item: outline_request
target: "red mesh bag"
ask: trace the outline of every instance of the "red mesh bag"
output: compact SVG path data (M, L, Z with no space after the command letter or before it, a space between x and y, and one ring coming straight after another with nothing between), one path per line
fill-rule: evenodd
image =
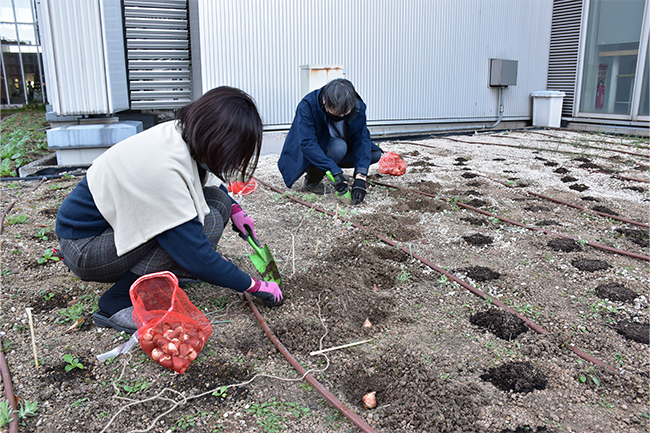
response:
M386 152L381 158L378 163L379 167L379 171L384 174L395 176L399 176L403 175L406 171L407 166L405 162L400 157L398 154L391 152Z
M228 190L232 192L237 195L246 195L250 194L255 191L258 185L256 179L252 178L247 182L237 181L230 181L228 185Z
M133 318L138 330L140 344L143 350L164 367L172 369L181 374L185 372L191 363L198 355L213 332L213 328L206 316L197 309L189 300L186 294L178 285L178 279L172 272L164 271L145 275L137 279L130 289L130 297L134 306Z

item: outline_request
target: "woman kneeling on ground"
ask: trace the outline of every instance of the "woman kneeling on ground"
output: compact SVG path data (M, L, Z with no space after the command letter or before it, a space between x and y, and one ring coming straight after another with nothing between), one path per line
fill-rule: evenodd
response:
M228 222L232 220L234 229L245 235L247 227L255 236L253 221L229 195L222 182L235 178L250 178L256 167L261 148L263 125L253 99L241 90L228 87L219 87L208 92L196 101L180 109L175 120L162 123L114 145L94 161L84 178L64 201L58 212L56 228L64 263L81 280L114 283L101 297L93 317L97 325L131 333L135 332L129 288L142 275L166 270L174 273L180 279L197 279L241 292L247 291L271 306L280 305L283 296L277 284L253 278L214 251Z

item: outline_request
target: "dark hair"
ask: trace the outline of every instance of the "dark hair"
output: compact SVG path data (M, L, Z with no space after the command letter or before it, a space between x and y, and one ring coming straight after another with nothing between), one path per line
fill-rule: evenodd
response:
M321 92L321 97L326 107L327 107L335 114L340 115L350 112L355 106L358 95L353 85L349 80L343 79L334 79L324 86Z
M184 141L188 144L192 157L199 163L204 163L221 181L226 181L235 176L248 180L256 168L262 144L263 124L253 99L240 89L224 86L209 91L197 100L179 109L176 115Z

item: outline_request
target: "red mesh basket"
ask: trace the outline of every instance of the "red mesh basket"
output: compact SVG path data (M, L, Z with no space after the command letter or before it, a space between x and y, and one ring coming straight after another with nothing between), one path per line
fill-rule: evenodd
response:
M213 328L206 316L197 309L190 301L186 294L178 285L177 277L172 272L165 271L145 275L137 279L130 289L130 296L134 307L133 318L135 323L138 328L139 340L142 349L156 361L165 367L172 369L181 374L185 372L191 363L198 355L213 332Z
M405 174L407 166L405 161L402 160L398 154L392 152L388 152L383 155L378 163L379 171L384 174L388 174L394 176L400 176Z

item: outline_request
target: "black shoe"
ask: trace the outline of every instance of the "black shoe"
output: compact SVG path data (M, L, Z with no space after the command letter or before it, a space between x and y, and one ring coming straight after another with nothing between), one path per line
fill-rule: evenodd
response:
M322 181L324 174L321 170L311 165L306 172L303 185L305 189L315 194L320 195L329 194L333 192L333 189L325 185Z
M326 185L321 181L315 183L309 183L306 178L303 184L304 188L310 192L319 195L329 194L333 192L333 189Z
M93 315L93 320L96 325L105 328L111 327L117 330L130 334L136 333L137 329L132 317L133 307L127 307L110 316L99 309Z

